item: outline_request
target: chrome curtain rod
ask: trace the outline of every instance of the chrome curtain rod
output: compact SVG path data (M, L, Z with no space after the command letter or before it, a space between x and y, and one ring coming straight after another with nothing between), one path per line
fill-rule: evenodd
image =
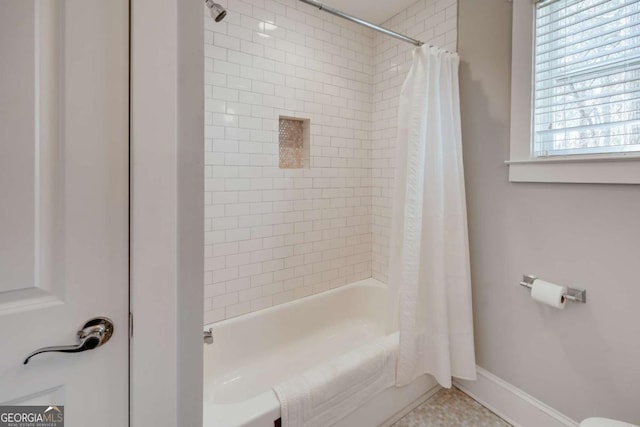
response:
M421 46L425 43L396 32L392 31L369 22L345 13L314 0L299 0L299 1L318 8L319 10L324 11L339 17L353 22L363 26L367 27L395 38L415 45L416 46Z

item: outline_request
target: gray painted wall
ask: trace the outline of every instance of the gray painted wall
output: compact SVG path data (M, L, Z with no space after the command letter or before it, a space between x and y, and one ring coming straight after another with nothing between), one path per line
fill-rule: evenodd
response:
M508 167L503 163L508 157L510 93L511 6L507 0L459 0L459 51L461 58L461 89L462 123L469 217L477 357L479 365L576 420L598 415L640 424L640 186L607 185L515 184L508 182ZM569 304L561 311L533 303L526 289L517 285L523 273L531 273L547 280L588 288L588 304Z

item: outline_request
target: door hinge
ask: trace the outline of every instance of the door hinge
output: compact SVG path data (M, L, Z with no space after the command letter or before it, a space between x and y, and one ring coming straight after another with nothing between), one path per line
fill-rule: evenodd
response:
M131 313L130 312L128 317L129 321L129 339L131 340L133 336L133 314Z

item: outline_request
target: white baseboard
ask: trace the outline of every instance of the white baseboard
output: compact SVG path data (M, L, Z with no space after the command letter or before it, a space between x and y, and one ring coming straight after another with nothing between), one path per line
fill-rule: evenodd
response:
M454 385L487 408L492 411L515 427L577 427L578 423L554 409L480 367L477 367L477 381L470 381L454 379Z

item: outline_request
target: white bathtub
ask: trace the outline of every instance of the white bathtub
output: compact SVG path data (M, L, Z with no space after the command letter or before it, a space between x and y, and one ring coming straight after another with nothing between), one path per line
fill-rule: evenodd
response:
M276 384L321 363L348 352L367 342L385 336L384 315L388 299L386 285L373 279L367 279L340 288L235 318L204 326L213 329L214 344L204 346L204 427L272 427L280 417L280 404L271 388ZM437 389L435 379L424 375L408 386L400 388L392 387L380 393L337 425L353 427L372 427L390 424Z

